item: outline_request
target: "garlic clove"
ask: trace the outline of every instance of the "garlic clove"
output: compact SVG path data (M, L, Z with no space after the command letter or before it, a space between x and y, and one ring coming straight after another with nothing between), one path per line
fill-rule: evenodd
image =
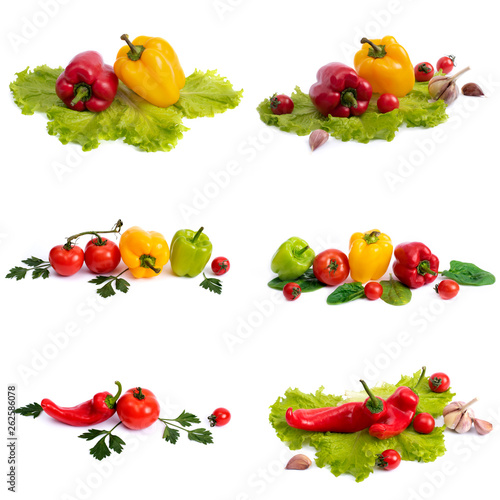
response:
M473 96L480 97L484 96L484 93L479 85L476 84L471 82L464 85L461 90L463 95L468 96Z
M465 402L461 401L453 401L446 406L443 411L443 416L445 416L450 413L457 410L461 409L465 404Z
M447 428L454 430L456 430L455 429L459 423L462 417L462 413L460 410L456 410L447 414L444 418L444 422Z
M326 131L321 129L317 129L312 132L309 137L309 144L311 148L311 151L313 151L324 144L329 139L329 135Z
M467 432L471 429L472 425L472 419L470 415L469 414L469 410L466 410L462 415L462 416L459 421L454 430L458 433L462 434L463 433Z
M291 458L285 468L289 470L304 470L309 468L312 463L310 458L303 454L297 454Z
M493 427L491 423L484 420L478 419L474 419L474 425L478 434L483 435L487 434L492 431Z

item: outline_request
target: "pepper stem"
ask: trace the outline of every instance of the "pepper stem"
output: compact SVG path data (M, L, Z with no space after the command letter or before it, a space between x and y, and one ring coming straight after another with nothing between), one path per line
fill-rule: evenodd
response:
M129 39L127 34L123 34L120 38L120 39L125 41L130 48L130 50L127 55L132 61L136 61L140 59L142 53L145 49L145 47L141 45L135 46Z
M122 392L122 386L120 382L119 381L115 381L115 383L118 387L118 391L115 396L108 396L105 398L105 402L108 407L108 408L113 409L116 407L116 404Z
M157 274L161 273L161 268L158 268L154 266L156 262L156 258L149 255L143 255L140 257L141 267L145 267L150 269L152 270Z
M190 241L193 243L197 242L196 241L202 233L204 229L204 227L201 227L194 236L192 240Z
M86 102L91 96L91 92L89 88L85 85L80 85L78 88L74 98L71 102L71 105L74 106L80 101Z
M306 245L306 246L297 252L297 256L299 256L303 254L303 253L309 249L309 245Z
M377 45L375 44L370 40L365 37L363 37L360 42L360 43L364 44L365 43L369 44L375 52L381 52L382 49Z
M364 380L360 380L360 382L363 386L370 399L371 404L367 403L366 407L370 410L371 413L380 413L383 409L383 402L373 394Z
M425 375L426 370L426 366L423 366L421 372L420 376L417 382L413 388L413 391L416 392L416 390L419 385L423 379Z
M358 105L357 100L357 93L356 89L352 88L347 88L342 91L341 95L340 102L342 106L357 108Z
M365 44L363 43L369 44L371 48L369 49L368 54L369 57L378 58L384 58L387 53L385 49L385 45L377 45L370 40L365 37L363 37L360 42L360 43Z
M421 275L425 276L425 274L430 274L434 276L438 276L438 273L434 271L430 268L430 262L427 260L423 260L425 261L421 261L417 267L417 272Z
M380 232L375 230L368 234L364 234L363 238L368 245L376 243L379 240Z

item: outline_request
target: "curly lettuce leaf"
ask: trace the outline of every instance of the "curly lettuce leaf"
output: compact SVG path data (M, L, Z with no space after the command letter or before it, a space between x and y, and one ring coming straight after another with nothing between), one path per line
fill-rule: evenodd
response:
M275 126L284 131L294 133L301 136L310 134L313 130L322 129L334 137L345 142L352 140L363 143L376 139L392 141L403 122L407 127L433 127L447 121L446 104L442 100L432 103L427 102L430 98L426 84L416 83L414 88L407 96L400 98L400 108L385 114L378 112L376 104L379 95L373 96L367 111L359 117L341 118L329 116L325 117L318 112L308 96L297 86L291 96L294 103L294 110L291 114L275 115L271 111L269 98L262 101L257 108L262 121L268 125Z
M314 394L306 394L297 389L288 389L285 393L285 398L281 397L271 406L270 421L276 432L277 436L293 450L297 450L308 444L316 448L316 464L320 467L329 466L332 473L336 476L345 473L353 475L357 482L363 481L372 473L375 465L376 455L389 448L399 450L403 460L427 462L433 461L445 454L444 431L445 427L437 427L428 435L416 433L410 425L403 433L390 439L380 440L369 435L368 430L364 430L357 433L324 433L305 431L288 426L285 417L287 408L314 408L339 405L351 401L362 401L367 398L365 393L347 392L345 397L324 394L322 387ZM433 393L428 387L428 378L424 378L418 388L420 400L417 412L429 412L437 418L454 395L449 391L442 393ZM400 386L414 387L420 376L420 371L410 376L402 376L397 384L382 383L372 388L373 394L386 399Z

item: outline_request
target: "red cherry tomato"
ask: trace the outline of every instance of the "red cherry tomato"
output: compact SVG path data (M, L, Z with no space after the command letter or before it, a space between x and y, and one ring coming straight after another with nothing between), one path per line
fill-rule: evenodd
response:
M117 403L116 409L118 416L122 422L127 428L136 430L146 428L152 425L158 419L160 412L160 405L153 393L146 389L137 387L129 390L121 396Z
M301 294L302 293L301 288L297 283L292 282L286 284L283 289L283 293L286 299L290 301L293 301L299 298Z
M323 283L332 286L339 285L345 281L349 275L350 268L348 258L342 251L334 249L330 249L322 252L316 256L313 262L313 272L316 278Z
M224 257L218 257L213 260L211 264L211 268L214 274L218 275L222 275L228 272L230 268L230 265L229 260Z
M435 426L435 421L433 417L428 413L420 413L413 419L413 427L416 432L423 434L428 434L432 432Z
M386 113L394 110L395 109L399 108L399 102L398 98L394 95L389 93L385 93L380 96L377 101L377 107L381 113Z
M450 380L447 374L441 372L437 372L430 376L429 381L429 386L432 392L441 393L447 391L450 386Z
M434 288L435 290L443 300L448 300L454 298L458 293L460 289L459 285L453 280L449 279L445 279L438 284Z
M208 418L211 427L216 426L223 426L230 422L231 416L230 412L226 409L221 407L214 410L212 414Z
M71 276L80 270L84 261L84 252L79 246L73 246L69 249L67 249L62 245L57 245L50 250L49 255L49 261L53 269L61 276Z
M382 295L383 291L383 287L377 282L369 282L364 286L364 290L366 297L370 300L375 300L379 299Z
M414 67L415 78L417 82L422 82L429 81L434 75L434 67L428 62L422 62L418 64Z
M450 73L453 69L455 65L455 56L451 55L447 56L444 56L439 59L436 64L436 68L438 71L442 71L446 74Z
M388 449L381 453L382 454L377 455L376 464L379 467L389 471L395 469L399 466L401 461L401 457L399 453L395 450L392 449Z
M110 273L117 267L121 260L121 254L118 246L112 241L102 238L103 245L98 244L98 238L92 238L87 244L85 248L85 263L91 272L98 274Z
M273 113L277 115L293 113L292 112L294 108L294 104L292 100L289 96L281 94L279 95L274 94L270 99L270 106Z

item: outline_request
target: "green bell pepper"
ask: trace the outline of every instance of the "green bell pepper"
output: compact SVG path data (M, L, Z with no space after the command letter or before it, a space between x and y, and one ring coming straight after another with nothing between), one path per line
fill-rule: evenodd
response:
M200 274L204 269L211 256L212 250L212 244L207 236L202 232L204 228L202 227L196 232L189 230L180 230L175 233L170 247L171 255L170 259L172 271L178 276L185 276L194 277Z
M312 264L315 257L315 253L303 239L296 237L291 237L280 246L272 258L271 267L272 271L278 274L280 280L292 280L297 278L303 274L309 269Z

